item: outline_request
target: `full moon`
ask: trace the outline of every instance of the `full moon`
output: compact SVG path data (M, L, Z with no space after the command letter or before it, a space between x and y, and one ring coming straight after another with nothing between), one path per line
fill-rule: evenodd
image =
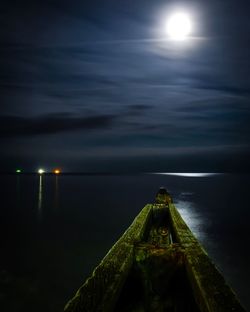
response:
M191 21L189 16L187 15L189 14L181 13L176 13L170 17L167 23L167 32L171 39L176 40L184 40L187 38L191 31Z

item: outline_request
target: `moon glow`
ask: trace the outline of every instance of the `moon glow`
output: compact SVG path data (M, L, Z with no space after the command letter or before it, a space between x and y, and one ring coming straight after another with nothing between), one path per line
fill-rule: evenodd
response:
M167 32L171 39L174 40L186 40L191 32L191 28L192 28L190 17L189 18L188 14L182 13L176 13L170 17L167 23Z

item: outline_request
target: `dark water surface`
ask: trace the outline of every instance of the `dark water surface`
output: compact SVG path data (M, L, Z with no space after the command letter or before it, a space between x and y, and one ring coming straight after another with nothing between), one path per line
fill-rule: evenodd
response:
M0 269L0 292L1 312L62 311L64 305L95 267L112 245L126 229L145 204L153 201L156 192L160 186L165 185L172 194L177 207L188 224L201 242L233 288L244 305L250 311L249 287L250 275L250 239L249 235L250 213L249 201L250 193L250 175L241 175L224 174L204 177L191 177L159 175L111 176L69 176L5 175L0 176L1 202L0 211L0 236L1 246Z

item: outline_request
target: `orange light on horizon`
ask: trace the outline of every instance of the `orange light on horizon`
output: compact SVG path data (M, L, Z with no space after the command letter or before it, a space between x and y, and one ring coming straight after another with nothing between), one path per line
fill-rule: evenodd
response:
M61 173L61 170L60 169L56 169L53 171L55 175L56 173L57 175Z

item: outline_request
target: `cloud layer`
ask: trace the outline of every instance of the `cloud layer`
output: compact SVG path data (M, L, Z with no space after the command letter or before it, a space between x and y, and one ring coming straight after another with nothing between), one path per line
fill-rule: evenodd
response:
M70 5L67 1L42 2L36 1L27 11L24 5L5 3L1 14L3 26L0 31L3 44L0 50L0 88L1 100L0 123L0 137L5 148L4 153L9 156L15 154L16 159L25 153L35 161L40 157L39 153L35 154L31 146L35 144L58 145L61 154L70 150L83 155L93 155L97 159L102 154L115 157L117 149L121 149L124 155L137 155L141 157L146 154L154 155L165 154L166 149L178 157L180 152L188 157L188 151L198 152L201 148L204 152L212 146L219 154L224 152L228 155L240 150L244 159L248 152L250 132L249 121L249 97L250 91L249 68L249 43L247 39L250 23L246 12L233 1L224 2L212 1L205 3L197 0L190 3L188 9L193 13L195 26L193 39L181 46L162 39L162 17L174 8L174 2L157 1L151 2L139 0L130 2L125 8L122 1L88 2L77 1ZM45 155L52 153L49 147ZM72 163L75 157L71 152Z

